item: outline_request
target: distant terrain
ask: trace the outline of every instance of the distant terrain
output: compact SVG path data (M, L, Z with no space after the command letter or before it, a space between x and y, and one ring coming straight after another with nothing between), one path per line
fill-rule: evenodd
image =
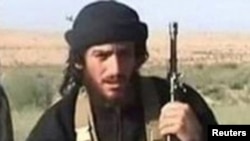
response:
M219 122L225 124L250 124L250 118L249 110L250 104L250 33L224 32L185 32L180 31L178 37L178 57L179 71L185 75L180 79L191 85L199 91L213 110ZM15 138L18 141L24 141L28 134L44 111L60 98L58 91L61 82L69 47L65 41L63 33L28 31L5 29L0 29L0 81L6 90L11 106L14 124ZM142 69L142 73L149 75L155 75L165 78L168 69L169 49L169 37L168 32L157 31L150 32L147 44L150 57Z
M28 65L37 65L41 66L54 65L61 65L65 62L67 54L68 46L64 39L64 33L41 32L23 31L0 29L0 61L1 65L5 66ZM226 33L210 32L179 32L178 39L178 52L179 62L185 64L208 64L232 62L241 63L250 62L250 34L230 32ZM157 65L166 63L166 60L169 56L169 38L167 32L156 32L149 33L149 39L147 43L150 55L150 58L147 64L150 65Z

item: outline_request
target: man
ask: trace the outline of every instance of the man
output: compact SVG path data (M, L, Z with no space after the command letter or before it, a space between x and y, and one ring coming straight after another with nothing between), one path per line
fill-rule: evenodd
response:
M5 93L1 85L0 86L0 141L13 141L13 135L12 122L11 117L9 104Z
M68 66L66 70L65 79L60 91L65 95L63 99L46 111L33 130L27 140L30 141L82 141L86 140L101 141L120 141L159 140L164 138L170 136L172 140L189 141L206 141L207 125L212 124L218 124L212 112L205 102L195 90L184 84L183 91L181 88L176 96L177 101L169 104L169 86L164 80L154 77L143 77L139 75L139 70L148 57L146 46L146 42L148 35L147 27L145 23L141 22L135 10L121 3L110 1L100 1L89 4L81 10L73 24L73 28L65 33L65 37L70 46L68 62Z

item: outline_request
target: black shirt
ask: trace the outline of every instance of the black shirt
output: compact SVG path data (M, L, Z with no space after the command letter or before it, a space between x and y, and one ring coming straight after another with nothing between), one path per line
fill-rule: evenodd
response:
M9 103L6 95L1 85L0 86L0 141L13 141L13 132L12 121L10 111Z
M142 138L145 139L144 121L143 112L143 108L141 102L137 102L127 107L118 109L111 107L101 107L95 106L94 111L95 122L97 133L98 139L101 141L137 141ZM72 94L65 96L62 100L46 111L32 131L28 137L27 141L74 141L76 137L74 130L74 110L77 93L72 93ZM187 85L183 86L186 92L184 94L181 90L177 96L178 100L189 103L193 109L199 119L204 131L206 132L207 126L209 124L218 124L211 110L205 102L197 92L193 89ZM164 105L170 99L168 94L169 87L163 79L153 77L150 79L153 79L158 92L161 105ZM206 134L204 134L204 139L206 139Z

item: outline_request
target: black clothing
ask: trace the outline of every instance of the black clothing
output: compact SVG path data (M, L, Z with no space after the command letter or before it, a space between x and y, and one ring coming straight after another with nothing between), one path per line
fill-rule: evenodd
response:
M11 115L9 104L7 97L1 85L0 86L0 141L13 141L13 131Z
M131 105L127 107L120 109L116 109L113 107L95 107L94 110L95 123L97 132L98 139L101 141L137 141L141 139L145 139L145 133L143 107L139 99L138 101ZM59 102L46 112L45 113L32 131L27 141L75 141L76 137L74 130L74 110L77 93L73 93L66 96ZM211 110L205 102L195 90L185 84L186 93L181 92L177 94L177 99L181 101L189 103L198 117L205 132L208 124L218 124ZM159 94L159 98L162 105L169 101L169 87L163 79L152 77L156 87ZM204 135L204 139L206 139L206 132ZM118 135L121 130L121 136Z

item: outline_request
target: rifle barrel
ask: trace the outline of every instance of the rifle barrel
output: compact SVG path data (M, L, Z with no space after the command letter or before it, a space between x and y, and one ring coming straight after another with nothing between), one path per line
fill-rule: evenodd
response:
M178 74L177 69L177 42L178 26L177 22L173 22L171 25L171 22L169 26L170 40L170 57L169 61L170 65L170 69L169 76L168 75L170 82L170 102L173 102L175 98L175 92ZM171 135L167 135L165 139L167 141L171 141L172 136Z
M177 71L177 46L176 48L177 44L177 38L178 30L178 26L177 22L175 22L171 24L170 25L169 29L170 28L169 32L170 30L170 73L178 72Z

